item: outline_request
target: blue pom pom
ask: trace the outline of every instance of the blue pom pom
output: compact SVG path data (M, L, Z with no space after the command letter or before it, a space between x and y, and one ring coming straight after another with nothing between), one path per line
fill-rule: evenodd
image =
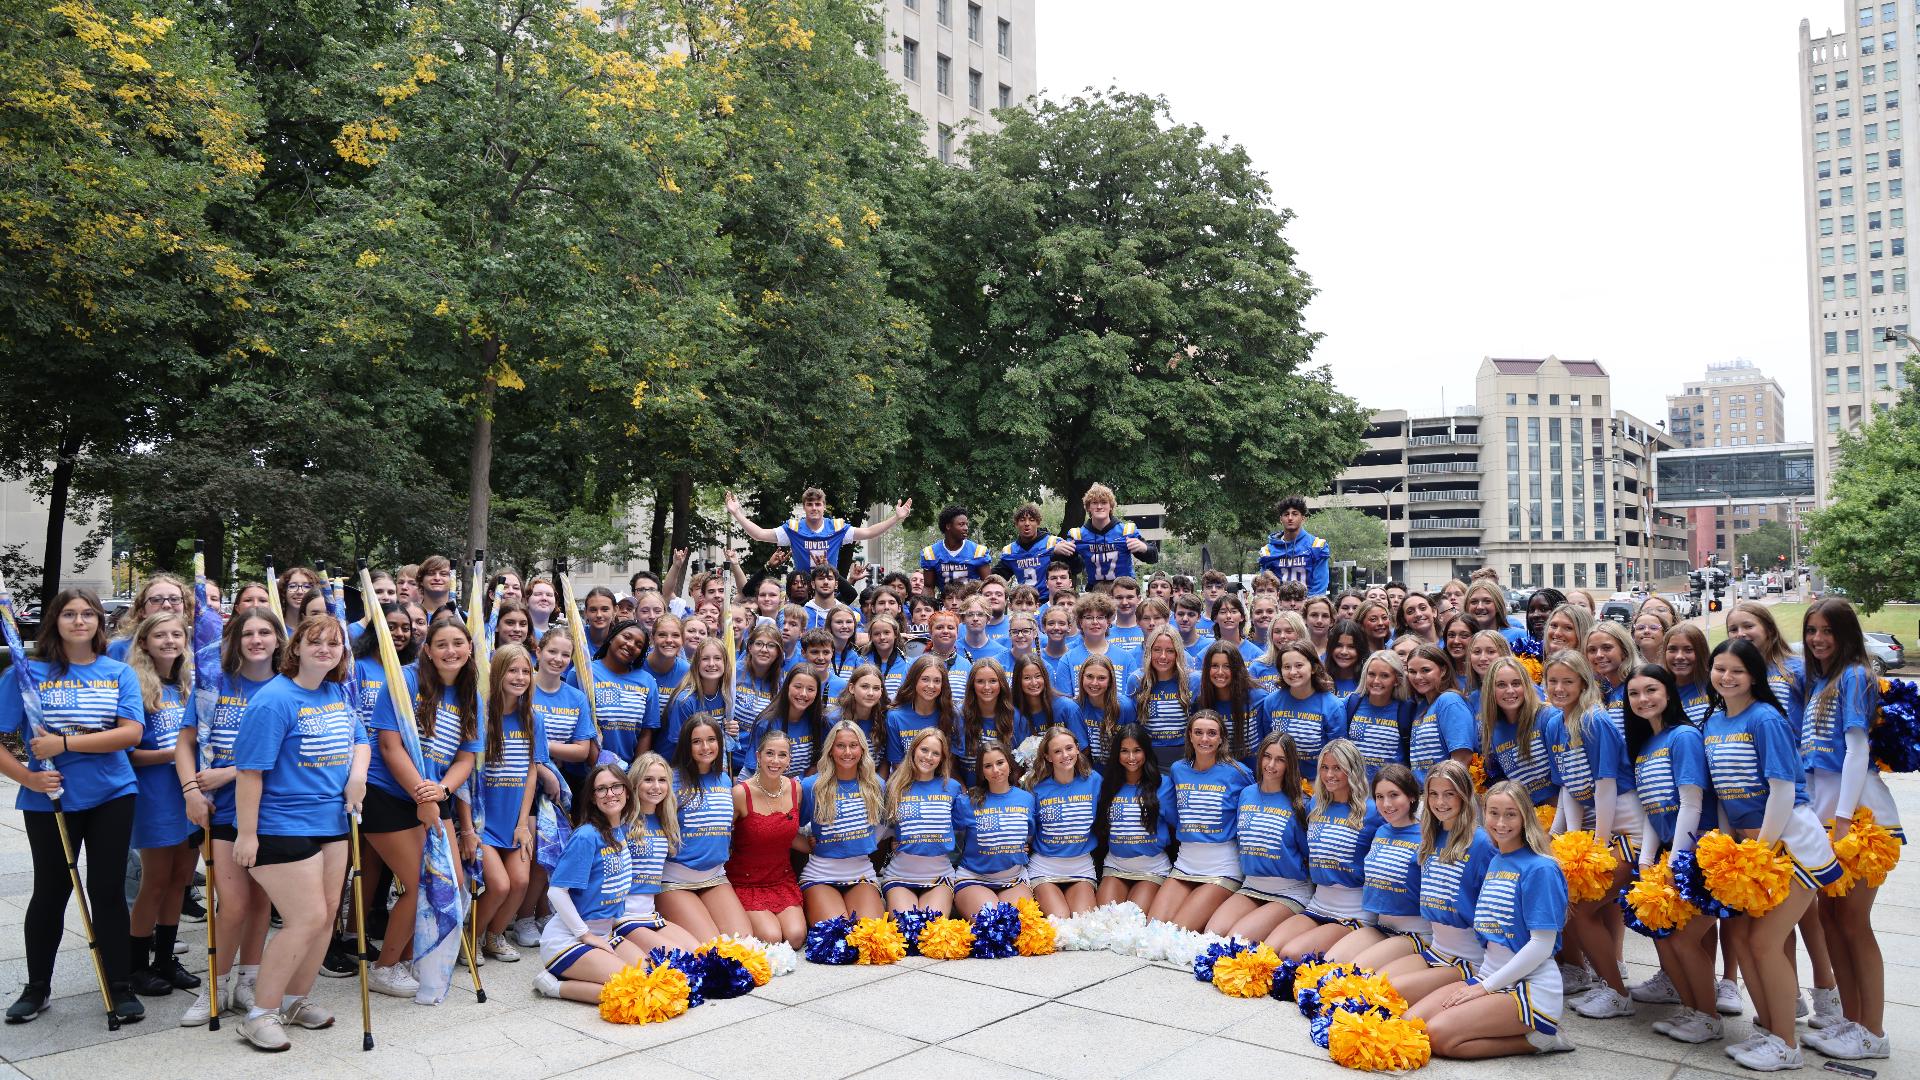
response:
M904 911L898 911L890 913L906 941L908 955L919 955L918 940L921 933L929 922L943 916L937 910L925 908L917 908Z
M1319 953L1310 953L1298 959L1284 959L1276 970L1270 994L1274 999L1285 1002L1292 1002L1294 998L1296 975L1297 969L1303 965L1323 962L1324 956Z
M1869 730L1869 742L1872 761L1896 773L1920 772L1920 685L1910 680L1889 680L1887 690L1881 693L1880 717Z
M1314 1044L1323 1050L1329 1048L1330 1036L1334 1015L1339 1010L1329 1010L1312 1018L1309 1025L1309 1035Z
M1225 942L1209 945L1205 951L1195 957L1192 967L1194 978L1199 982L1212 984L1214 967L1218 960L1226 957L1239 955L1254 948L1253 944L1234 937Z
M805 955L810 963L829 965L851 965L858 962L858 950L847 942L847 937L855 924L851 916L841 916L816 923L809 929L805 945Z
M708 998L720 1000L744 996L755 987L753 976L739 960L726 956L715 950L710 950L700 957L704 962L705 993Z
M1319 1014L1321 1010L1320 996L1317 988L1308 988L1297 991L1297 1002L1299 1010L1302 1016L1311 1019Z
M1542 644L1540 640L1529 635L1524 635L1511 644L1511 651L1517 657L1540 659L1542 654Z
M689 1007L694 1007L703 1003L706 997L705 967L701 958L682 950L656 947L646 956L646 968L649 972L663 965L677 969L685 975L689 986Z
M1647 926L1637 915L1627 897L1627 891L1622 891L1615 899L1615 903L1621 908L1626 928L1654 940L1660 940L1673 934L1673 928L1655 930Z
M1012 904L1003 902L985 906L975 916L971 925L975 936L972 955L977 958L990 959L1010 957L1017 954L1015 942L1022 927L1018 911Z
M1704 872L1698 865L1693 850L1683 852L1675 851L1668 857L1676 888L1681 897L1708 917L1718 919L1731 917L1737 913L1714 897L1704 879Z

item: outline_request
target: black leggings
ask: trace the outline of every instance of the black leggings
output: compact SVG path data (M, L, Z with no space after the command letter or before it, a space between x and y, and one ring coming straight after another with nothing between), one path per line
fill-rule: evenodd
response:
M109 981L118 984L128 979L130 958L129 913L125 897L125 882L136 796L127 795L86 810L66 811L67 830L77 857L83 850L86 857L86 888L95 936ZM34 867L34 886L23 923L29 983L50 985L72 887L54 812L22 811Z

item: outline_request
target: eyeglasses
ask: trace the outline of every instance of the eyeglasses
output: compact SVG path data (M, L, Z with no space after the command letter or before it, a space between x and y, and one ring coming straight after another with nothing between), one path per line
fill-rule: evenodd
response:
M598 786L592 789L593 793L596 797L602 797L617 793L625 793L625 786L617 785L606 785L604 786Z
M149 596L145 602L147 606L171 607L179 608L184 606L184 598L177 596Z

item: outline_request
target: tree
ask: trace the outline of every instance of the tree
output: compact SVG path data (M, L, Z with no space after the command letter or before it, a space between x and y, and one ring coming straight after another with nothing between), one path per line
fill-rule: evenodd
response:
M1906 365L1906 387L1890 409L1869 419L1857 432L1841 434L1839 462L1829 481L1829 507L1807 516L1810 557L1830 584L1844 588L1851 599L1868 614L1893 600L1920 595L1920 562L1913 559L1913 538L1920 533L1920 492L1913 480L1920 472L1920 398L1915 389L1920 369L1911 358Z
M1735 558L1744 557L1753 571L1764 572L1777 569L1784 564L1780 560L1791 555L1793 539L1791 533L1785 524L1774 520L1764 520L1745 533L1737 534L1735 542Z
M996 112L1003 129L969 138L970 171L952 170L936 198L935 223L919 231L931 249L923 277L902 283L928 313L934 336L913 408L914 460L951 463L936 474L922 469L923 498L963 492L998 509L1044 487L1065 497L1069 526L1082 520L1081 495L1097 480L1114 487L1122 500L1159 498L1180 534L1257 532L1270 524L1272 505L1284 495L1320 490L1359 451L1365 412L1334 389L1325 369L1308 366L1315 338L1301 319L1312 289L1283 234L1290 212L1274 207L1270 187L1241 147L1212 141L1197 126L1173 123L1163 99L1109 91Z
M1354 508L1343 506L1330 506L1312 512L1305 526L1307 531L1325 540L1334 560L1353 561L1357 569L1366 573L1384 575L1388 570L1390 555L1390 539L1386 526L1381 520Z
M48 503L47 553L60 552L77 470L88 460L108 461L154 437L213 366L245 360L263 343L231 332L229 318L252 307L254 261L215 230L222 209L246 201L263 165L250 141L259 110L228 61L217 57L202 27L175 3L137 5L119 0L62 0L47 4L10 5L0 17L0 247L0 398L14 407L0 411L0 474L31 478ZM43 595L58 590L58 557L48 557L42 575Z

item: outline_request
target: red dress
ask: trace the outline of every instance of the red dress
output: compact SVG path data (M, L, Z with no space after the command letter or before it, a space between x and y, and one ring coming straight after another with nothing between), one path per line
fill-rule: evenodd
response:
M775 912L802 905L802 897L789 853L799 828L797 810L800 785L790 779L793 806L783 813L761 813L754 810L754 784L749 782L740 785L745 793L746 812L735 830L731 854L727 866L727 878L745 910Z

